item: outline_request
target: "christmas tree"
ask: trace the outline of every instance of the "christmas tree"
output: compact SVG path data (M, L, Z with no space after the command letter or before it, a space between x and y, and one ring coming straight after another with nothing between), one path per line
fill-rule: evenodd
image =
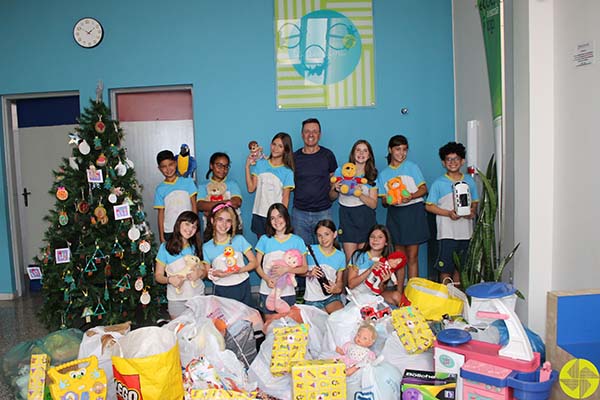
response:
M69 144L74 145L71 158L63 158L59 169L54 172L54 182L50 192L56 196L55 206L44 219L50 223L44 235L44 247L35 263L42 266L44 303L39 315L44 324L49 328L107 325L130 320L139 324L156 321L161 304L164 300L164 288L155 282L153 273L156 248L143 208L140 186L136 180L133 163L127 158L126 150L120 147L124 134L118 123L110 118L110 111L98 95L80 117L75 132L69 134Z

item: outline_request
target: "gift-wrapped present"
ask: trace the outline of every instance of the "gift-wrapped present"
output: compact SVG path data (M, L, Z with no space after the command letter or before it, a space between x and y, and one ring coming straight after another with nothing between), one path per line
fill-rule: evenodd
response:
M308 331L309 327L306 323L288 327L278 327L273 329L274 339L272 350L270 370L273 376L281 376L290 372L291 363L297 361L301 361L305 359L308 337Z
M43 400L46 383L46 375L50 360L47 354L32 354L30 360L29 379L27 395L27 400Z
M425 351L432 346L435 338L423 314L415 306L399 307L398 309L392 311L392 323L402 344L408 353L420 353Z
M230 390L220 389L216 389L196 389L192 390L189 398L193 400L252 400L257 399L257 394L255 393L242 392Z
M341 400L346 399L346 381L345 364L339 360L306 360L299 362L293 363L291 370L293 386L293 400L315 399Z

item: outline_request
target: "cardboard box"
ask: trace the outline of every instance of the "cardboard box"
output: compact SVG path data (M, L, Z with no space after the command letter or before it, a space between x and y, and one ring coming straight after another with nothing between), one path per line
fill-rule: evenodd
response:
M309 326L305 324L301 324L290 327L279 327L273 329L274 337L271 360L270 370L273 376L282 376L287 373L290 373L291 363L299 361L304 361L308 339L308 332Z
M330 400L346 400L346 379L345 364L339 360L332 360L307 360L300 362L293 363L291 370L292 372L293 400L325 399Z
M457 377L455 374L441 373L436 373L431 371L410 370L406 369L403 376L401 388L403 395L402 399L443 400L454 400L456 396L456 381ZM411 393L415 394L411 397Z

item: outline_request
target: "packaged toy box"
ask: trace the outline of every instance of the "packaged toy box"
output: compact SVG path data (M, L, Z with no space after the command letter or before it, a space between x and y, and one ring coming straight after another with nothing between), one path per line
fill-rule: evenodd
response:
M107 382L105 371L98 367L98 360L94 355L88 358L75 360L50 369L48 375L53 381L50 385L50 391L53 399L75 399L106 400Z
M292 400L324 399L331 400L342 400L346 399L346 381L345 364L338 360L309 360L293 363L292 368L293 395Z
M308 338L308 332L309 326L305 324L301 324L289 327L279 327L273 329L274 339L272 350L270 370L273 376L281 376L290 372L292 363L296 361L303 361L305 357Z
M32 354L30 360L30 368L28 388L27 396L28 400L44 400L44 395L46 383L46 375L50 360L47 354Z
M437 373L430 371L411 370L407 369L404 373L401 386L402 394L402 400L442 400L455 399L456 389L456 380L457 376L455 374Z

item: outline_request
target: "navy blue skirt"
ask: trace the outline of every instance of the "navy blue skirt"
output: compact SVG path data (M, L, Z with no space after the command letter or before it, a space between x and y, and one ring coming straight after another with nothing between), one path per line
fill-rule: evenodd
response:
M410 205L397 207L393 206L388 207L387 212L386 224L392 236L394 245L401 245L405 246L409 245L420 244L430 239L430 233L424 201Z

